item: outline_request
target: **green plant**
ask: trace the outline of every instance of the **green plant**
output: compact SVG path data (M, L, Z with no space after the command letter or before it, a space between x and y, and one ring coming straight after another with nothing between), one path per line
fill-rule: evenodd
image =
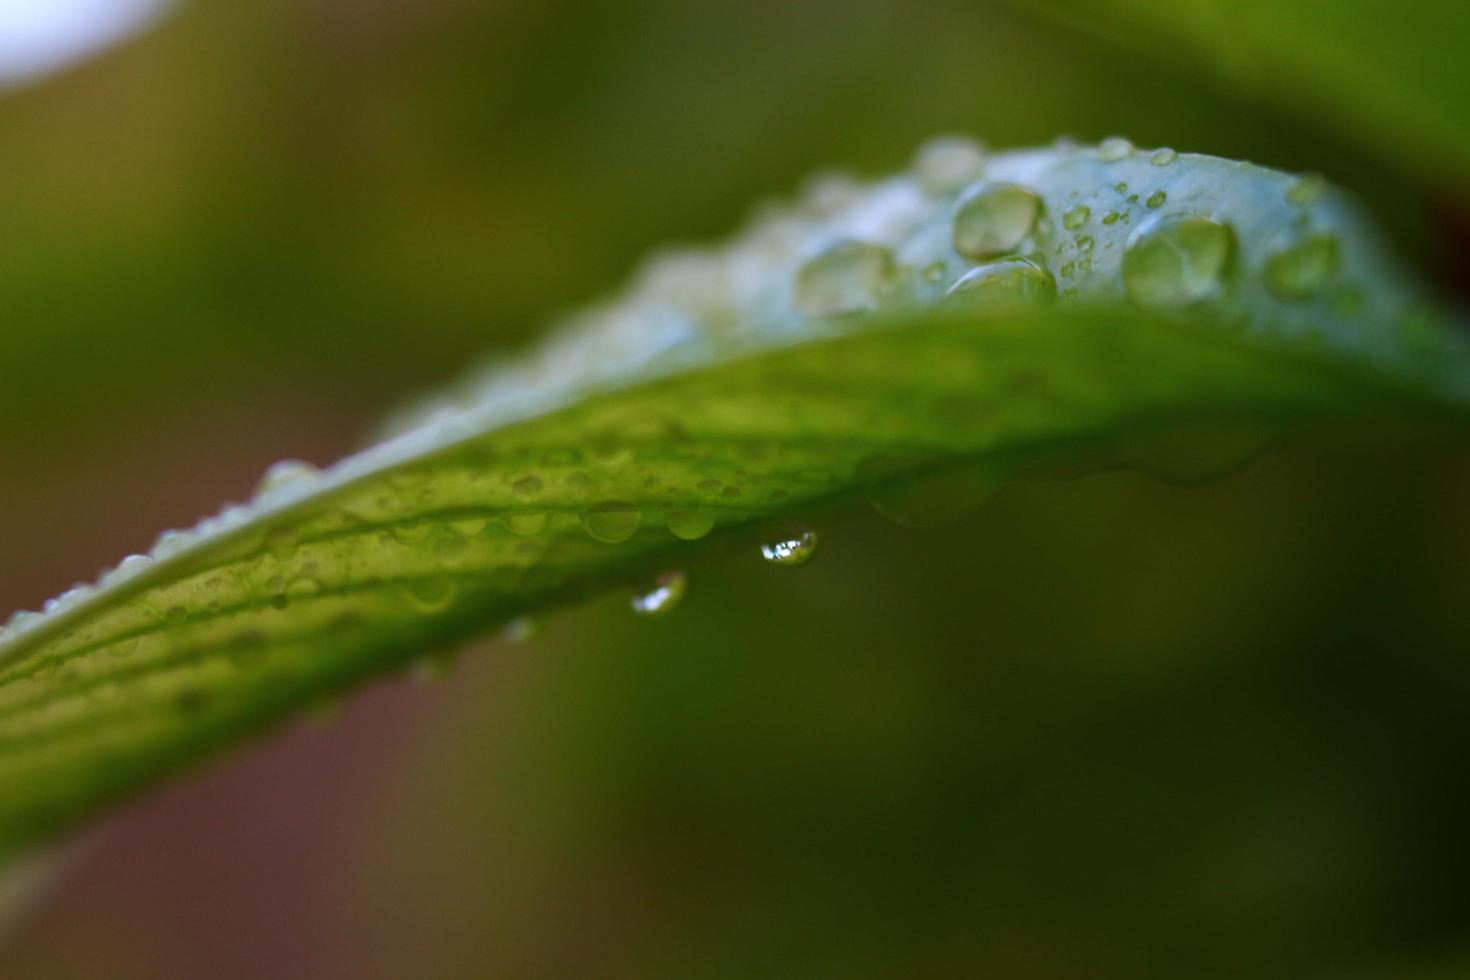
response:
M1422 427L1461 422L1470 393L1467 346L1347 200L1319 179L1111 139L1094 148L1066 146L988 156L962 139L931 143L910 173L872 185L823 179L790 208L766 213L726 249L657 258L623 298L583 315L519 360L489 365L440 398L403 414L383 442L323 472L290 461L271 468L250 504L230 507L191 530L161 535L150 555L130 557L100 579L12 620L0 644L0 849L12 852L182 764L374 674L418 664L428 670L465 638L599 589L632 584L640 612L666 612L682 593L682 570L719 541L761 543L775 564L800 564L817 546L805 516L864 494L901 523L940 523L975 505L1001 482L1080 469L1131 466L1188 479L1231 467L1269 441L1307 428L1375 422Z

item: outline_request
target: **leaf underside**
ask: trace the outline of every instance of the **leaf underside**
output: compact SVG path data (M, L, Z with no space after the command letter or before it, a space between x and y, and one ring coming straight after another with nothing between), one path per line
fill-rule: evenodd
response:
M610 347L593 327L553 340L564 362L606 356L613 369L538 389L516 370L468 385L457 410L324 474L270 490L253 506L160 548L0 641L0 853L10 853L185 764L358 682L460 644L508 620L667 568L687 566L710 542L748 539L761 523L981 461L1005 476L1141 461L1162 438L1244 429L1261 438L1312 425L1349 423L1367 416L1458 416L1461 347L1429 327L1405 340L1397 319L1418 297L1385 263L1382 287L1365 271L1381 261L1370 234L1336 211L1318 219L1344 239L1343 273L1369 292L1352 324L1298 298L1288 308L1241 284L1207 307L1148 313L1121 301L1115 279L1135 231L1097 224L1089 271L1061 276L1055 306L954 304L920 292L862 316L790 318L773 313L807 246L771 257L738 321L781 328L639 349L641 334ZM1301 224L1300 208L1281 198L1289 177L1208 158L1179 159L1169 194L1215 217L1237 213L1238 277L1265 259L1250 250ZM1152 210L1117 193L1120 173L1149 175L1144 161L1112 169L1092 151L1064 149L1022 161L1048 216L1024 247L1038 269L1060 264L1077 241L1056 219L1085 195L1113 194L1141 227ZM806 238L817 241L844 212L810 218ZM923 213L907 233L910 251L932 238ZM956 206L942 191L931 209L942 219ZM949 251L951 281L968 267ZM1315 316L1323 330L1300 329Z

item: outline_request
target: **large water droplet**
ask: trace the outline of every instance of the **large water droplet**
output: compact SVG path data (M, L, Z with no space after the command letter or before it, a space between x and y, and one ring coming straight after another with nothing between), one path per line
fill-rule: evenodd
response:
M1207 298L1219 289L1234 252L1234 234L1229 226L1205 217L1185 215L1157 216L1145 223L1131 236L1122 261L1123 285L1128 298L1138 305L1152 308L1182 306Z
M833 316L875 309L896 280L897 269L891 253L882 246L851 240L843 240L832 245L805 263L797 274L795 299L798 310L809 316Z
M1055 300L1057 291L1054 277L1046 268L1029 259L1009 259L990 263L976 267L954 284L946 296L950 301L983 306L1047 306Z
M608 501L596 505L580 515L582 524L589 535L598 540L607 543L618 543L628 540L637 530L641 522L641 511L631 503Z
M648 616L662 616L670 612L681 603L687 592L687 576L682 572L675 571L661 574L646 586L636 591L631 600L631 606L634 612Z
M941 527L955 522L991 497L1001 486L1001 471L989 463L976 463L958 466L937 474L874 489L869 492L869 503L881 514L901 526L917 528Z
M1290 300L1304 300L1313 297L1338 274L1341 262L1339 240L1333 235L1319 232L1268 256L1265 268L1266 283L1271 292L1279 297Z
M956 208L952 229L953 247L959 253L973 260L982 260L1005 254L1017 248L1031 232L1042 210L1042 200L1033 190L1013 183L995 183L980 186L965 195Z
M761 554L766 561L782 566L793 567L807 564L816 554L820 545L819 535L813 528L793 522L783 522L770 528L761 547Z
M716 522L715 513L708 511L687 510L670 512L666 520L669 530L678 538L691 541L701 539L712 530Z
M925 144L920 150L914 165L914 175L923 189L934 194L953 193L981 178L985 169L985 155L982 147L974 141L963 137L940 137Z

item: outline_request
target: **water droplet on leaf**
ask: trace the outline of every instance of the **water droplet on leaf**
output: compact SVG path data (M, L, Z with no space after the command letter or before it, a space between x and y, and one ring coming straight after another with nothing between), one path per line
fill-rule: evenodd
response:
M1205 217L1182 215L1158 216L1141 225L1130 238L1122 263L1123 286L1129 299L1140 306L1155 308L1184 306L1213 295L1220 287L1234 252L1234 235L1229 226Z
M799 311L809 316L833 316L875 309L896 278L897 268L890 252L881 246L850 240L844 240L832 245L805 263L797 274L795 301Z
M628 540L637 530L641 522L641 511L631 503L609 501L598 504L581 514L581 521L588 534L594 538L605 543L618 543Z
M1304 300L1313 297L1338 274L1341 262L1339 242L1335 235L1319 232L1268 256L1265 269L1266 283L1271 292L1281 298L1289 300Z
M965 195L958 205L954 217L952 233L953 248L960 254L975 260L982 260L1005 254L1017 248L1030 234L1041 212L1042 204L1041 197L1028 188L1010 182L981 185Z
M976 267L955 283L946 296L950 301L983 306L1048 306L1055 300L1057 291L1054 277L1046 268L1028 259L1009 259L990 263Z
M678 538L689 541L701 539L713 529L716 521L714 512L687 510L670 512L666 520L669 530Z

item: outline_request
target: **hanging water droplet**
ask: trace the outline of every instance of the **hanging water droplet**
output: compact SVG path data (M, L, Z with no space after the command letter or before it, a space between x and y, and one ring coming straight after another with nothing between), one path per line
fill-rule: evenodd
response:
M793 522L783 522L770 529L760 549L763 558L767 561L781 566L794 567L806 564L816 555L820 545L819 535L813 528Z
M538 534L546 528L549 522L549 514L532 512L513 512L500 515L499 519L502 525L512 534L524 537Z
M953 222L952 241L955 252L974 260L982 260L1005 254L1017 248L1030 234L1042 210L1042 198L1030 189L1013 183L995 183L982 185L967 193L957 206Z
M628 540L637 530L641 522L641 511L631 503L607 500L580 514L581 521L588 534L594 538L605 543L618 543Z
M1305 300L1314 296L1338 274L1341 262L1339 242L1335 235L1318 232L1268 256L1265 268L1266 283L1272 293L1286 300Z
M446 610L453 600L456 590L456 586L453 580L445 576L432 576L413 580L406 586L406 591L412 605L417 611L425 613L437 613Z
M1090 218L1091 210L1087 205L1077 205L1067 210L1063 215L1063 226L1068 230L1077 230L1084 226Z
M632 597L631 606L634 612L646 616L662 616L668 614L681 603L687 593L687 577L684 572L675 571L661 574L645 587L638 589Z
M667 527L679 539L691 541L701 539L712 530L716 522L715 514L710 511L686 510L670 512L666 520Z
M934 528L954 523L990 498L1001 487L1001 471L991 463L976 463L957 466L940 473L869 490L868 501L881 515L902 526L916 528Z
M1100 143L1097 151L1098 159L1103 162L1115 162L1127 158L1135 152L1135 148L1131 141L1121 136L1114 136L1105 139Z
M1028 259L1009 259L978 266L956 282L947 295L948 300L967 304L989 306L1014 306L1018 305L1047 306L1055 300L1057 291L1055 279L1049 270L1036 262Z
M293 459L286 459L274 463L264 472L255 489L256 496L279 493L289 487L298 487L305 489L318 479L320 473L315 466L307 462Z
M488 521L483 517L471 517L452 521L450 527L457 533L466 537L472 537L481 533L487 525Z
M1298 206L1308 206L1320 199L1327 189L1327 181L1321 174L1306 174L1288 186L1286 193L1286 198L1289 203Z
M932 194L953 193L981 178L984 172L986 160L983 148L976 141L963 137L940 137L927 143L920 149L914 164L914 173L921 187Z
M1122 262L1123 285L1129 300L1141 306L1155 308L1187 305L1213 295L1220 287L1234 252L1234 234L1229 226L1205 217L1183 215L1156 216L1139 227L1130 238Z
M853 240L843 240L830 246L805 263L796 274L795 301L799 311L808 316L833 316L875 309L894 283L898 270L890 252L881 246Z
M1262 455L1269 445L1269 435L1249 427L1222 428L1211 431L1165 432L1138 438L1119 452L1122 461L1161 482L1179 485L1193 485L1221 479L1244 468Z
M1152 209L1156 209L1164 204L1167 200L1167 193L1162 190L1157 190L1146 199L1145 203L1148 208Z
M1160 148L1151 156L1150 161L1152 165L1162 167L1167 166L1174 162L1178 157L1178 153L1171 148Z

